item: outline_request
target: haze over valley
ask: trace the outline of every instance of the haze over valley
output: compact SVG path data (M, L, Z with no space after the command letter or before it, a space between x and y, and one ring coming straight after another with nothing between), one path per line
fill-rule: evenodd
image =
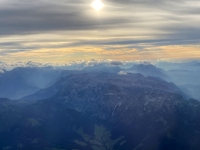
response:
M200 144L200 25L200 0L164 0L160 1L154 0L55 0L48 1L44 0L0 0L0 150L200 150Z
M198 61L180 63L158 62L154 63L146 62L126 62L106 60L98 61L94 60L87 62L57 65L44 65L31 62L22 64L16 63L14 68L10 68L9 64L4 63L4 68L0 74L1 88L1 97L0 101L1 115L0 137L3 141L0 145L1 149L19 150L36 149L46 150L59 149L95 149L120 149L118 150L131 149L198 149L199 145L198 139L200 138L198 121L200 116L200 102L198 82ZM190 141L191 137L195 140L191 143Z

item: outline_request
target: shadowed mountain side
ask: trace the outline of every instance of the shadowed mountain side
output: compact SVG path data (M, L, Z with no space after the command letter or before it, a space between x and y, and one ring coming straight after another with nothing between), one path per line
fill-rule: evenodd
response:
M103 72L113 73L117 73L122 70L120 67L98 67L94 66L96 67L88 67L83 70L63 70L60 75L59 78L61 78L58 82L51 86L47 88L39 90L39 91L31 95L26 96L20 99L23 100L39 100L47 98L49 98L54 95L64 86L66 86L63 83L63 78L70 75L77 74L90 73L92 74L96 72L96 73Z
M0 107L4 108L0 114L0 137L1 141L0 145L0 149L19 150L43 150L66 149L93 150L131 150L136 149L145 150L149 149L158 150L198 150L200 145L200 102L193 100L186 100L175 91L180 90L173 84L168 83L158 78L149 77L145 77L140 74L131 74L121 75L106 73L86 73L84 74L73 74L61 79L58 83L63 85L54 96L48 99L38 101L28 104L14 105L12 104L6 105L8 99L2 99L2 104L0 100Z
M109 73L105 73L101 72L103 73L90 73L74 74L64 77L58 81L58 82L51 86L45 89L39 91L34 94L25 97L21 99L24 100L39 100L52 97L54 95L60 90L65 87L69 87L76 82L80 82L83 84L79 86L85 87L86 82L91 83L92 81L95 83L99 82L103 84L104 83L108 83L113 82L114 82L114 84L116 79L116 83L127 86L131 84L131 86L138 87L144 86L142 82L146 82L145 85L148 88L155 88L181 94L185 97L187 97L175 84L171 83L169 83L159 78L153 77L144 77L143 75L139 74L134 74L130 73L126 75L121 75Z
M106 66L108 67L99 65L95 65L93 66L83 68L83 71L88 72L104 72L113 73L117 73L123 70L123 69L118 66Z
M81 134L85 133L83 134L94 136L95 124L85 117L76 111L48 101L40 101L39 103L31 104L24 107L20 107L16 105L11 105L3 106L0 101L0 107L5 107L4 111L1 111L0 118L1 123L0 128L0 138L1 140L0 145L0 149L19 150L41 150L64 149L81 149L85 150L92 149L90 143L84 140Z

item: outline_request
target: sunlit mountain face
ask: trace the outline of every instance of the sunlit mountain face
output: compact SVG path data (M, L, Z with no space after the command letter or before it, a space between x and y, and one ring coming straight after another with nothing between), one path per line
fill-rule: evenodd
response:
M200 150L200 39L200 0L164 0L160 1L152 0L70 0L52 1L40 0L35 1L21 0L0 0L0 150Z

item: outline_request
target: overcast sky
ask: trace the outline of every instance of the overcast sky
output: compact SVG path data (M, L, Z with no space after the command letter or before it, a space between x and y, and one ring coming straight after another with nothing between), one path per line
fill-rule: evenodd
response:
M108 0L101 0L105 7L99 11L94 10L91 6L92 0L36 0L32 1L28 0L0 0L0 57L1 61L45 61L49 62L78 60L99 59L130 60L147 60L196 59L200 59L200 0Z

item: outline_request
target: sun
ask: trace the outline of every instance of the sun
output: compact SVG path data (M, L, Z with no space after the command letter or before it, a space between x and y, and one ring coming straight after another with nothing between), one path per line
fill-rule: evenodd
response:
M96 0L91 4L93 8L97 11L100 11L104 6L104 4L100 1L102 0Z

